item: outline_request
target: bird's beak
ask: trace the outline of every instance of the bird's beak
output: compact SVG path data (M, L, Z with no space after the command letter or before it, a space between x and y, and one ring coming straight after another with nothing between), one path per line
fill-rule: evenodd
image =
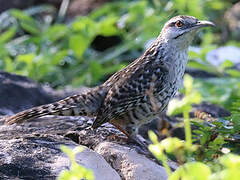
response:
M216 26L213 22L207 21L198 21L195 27L208 27L206 26L216 27Z

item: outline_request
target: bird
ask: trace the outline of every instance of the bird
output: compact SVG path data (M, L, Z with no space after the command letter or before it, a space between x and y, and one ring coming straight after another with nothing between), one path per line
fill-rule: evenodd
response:
M114 74L105 82L99 86L95 87L84 93L71 96L57 102L28 109L11 116L7 117L5 121L8 125L25 122L35 118L48 115L71 116L87 116L95 118L91 128L96 129L105 123L109 122L122 132L129 138L141 145L146 146L145 142L139 137L138 132L139 127L151 121L165 110L169 102L175 95L181 86L185 70L188 60L188 49L199 28L210 26L214 27L216 25L209 21L202 21L192 16L182 15L178 15L166 22L159 35L153 43L141 56L124 68Z

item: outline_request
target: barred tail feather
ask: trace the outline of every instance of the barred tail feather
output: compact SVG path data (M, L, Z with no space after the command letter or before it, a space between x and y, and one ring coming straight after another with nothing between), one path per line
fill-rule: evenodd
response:
M40 106L25 110L7 118L6 118L5 122L8 124L20 123L34 119L40 117L48 115L72 116L78 116L82 115L91 116L95 116L102 103L103 102L106 95L106 93L101 87L97 87L83 94L82 94L71 96L57 102Z
M67 106L69 107L65 106L65 107L57 102L56 103L44 105L40 106L25 110L7 118L6 118L5 122L10 125L16 123L21 123L27 121L29 121L36 118L48 115L60 115L60 114L64 115L68 115L67 112L68 112L75 107L71 106L73 107Z

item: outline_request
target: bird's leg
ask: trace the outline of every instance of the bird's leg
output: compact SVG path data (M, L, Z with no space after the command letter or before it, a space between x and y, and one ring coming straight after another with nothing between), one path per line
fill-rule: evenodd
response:
M149 143L147 143L146 139L145 139L139 134L138 133L138 128L135 127L137 126L130 126L125 129L127 129L129 134L127 135L129 139L130 140L131 140L138 144L141 148L141 149L138 148L137 150L138 152L147 156L151 156L151 154L149 150L148 151L148 147Z
M150 158L155 162L160 165L162 165L157 159L157 158L153 156L153 154L149 151L148 146L151 143L149 143L140 135L139 135L137 131L139 129L136 129L131 126L126 126L122 124L119 124L119 121L111 121L109 122L113 125L128 137L127 141L132 141L140 146L135 146L135 149L137 153L142 154L149 158Z
M137 149L138 152L142 154L144 154L148 156L151 154L148 149L148 143L146 143L146 141L141 135L137 134L137 128L136 130L135 126L131 126L127 125L128 126L121 124L117 123L117 121L111 121L111 125L112 124L123 133L128 137L128 142L129 140L134 142L138 144L142 149L138 148Z
M124 134L128 137L124 138L122 137L120 138L124 141L127 141L129 139L129 135L123 126L120 125L114 121L113 123L111 120L111 124L113 125ZM114 139L120 139L115 137L114 137Z

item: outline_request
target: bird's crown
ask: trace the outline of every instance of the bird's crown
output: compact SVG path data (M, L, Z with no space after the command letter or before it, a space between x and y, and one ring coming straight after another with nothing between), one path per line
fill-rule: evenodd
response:
M180 15L170 19L170 20L166 22L164 26L161 34L163 35L161 36L165 36L170 39L177 39L186 34L193 34L188 32L196 32L196 30L202 27L211 26L215 26L212 22L208 21L201 21L194 17L192 16Z

